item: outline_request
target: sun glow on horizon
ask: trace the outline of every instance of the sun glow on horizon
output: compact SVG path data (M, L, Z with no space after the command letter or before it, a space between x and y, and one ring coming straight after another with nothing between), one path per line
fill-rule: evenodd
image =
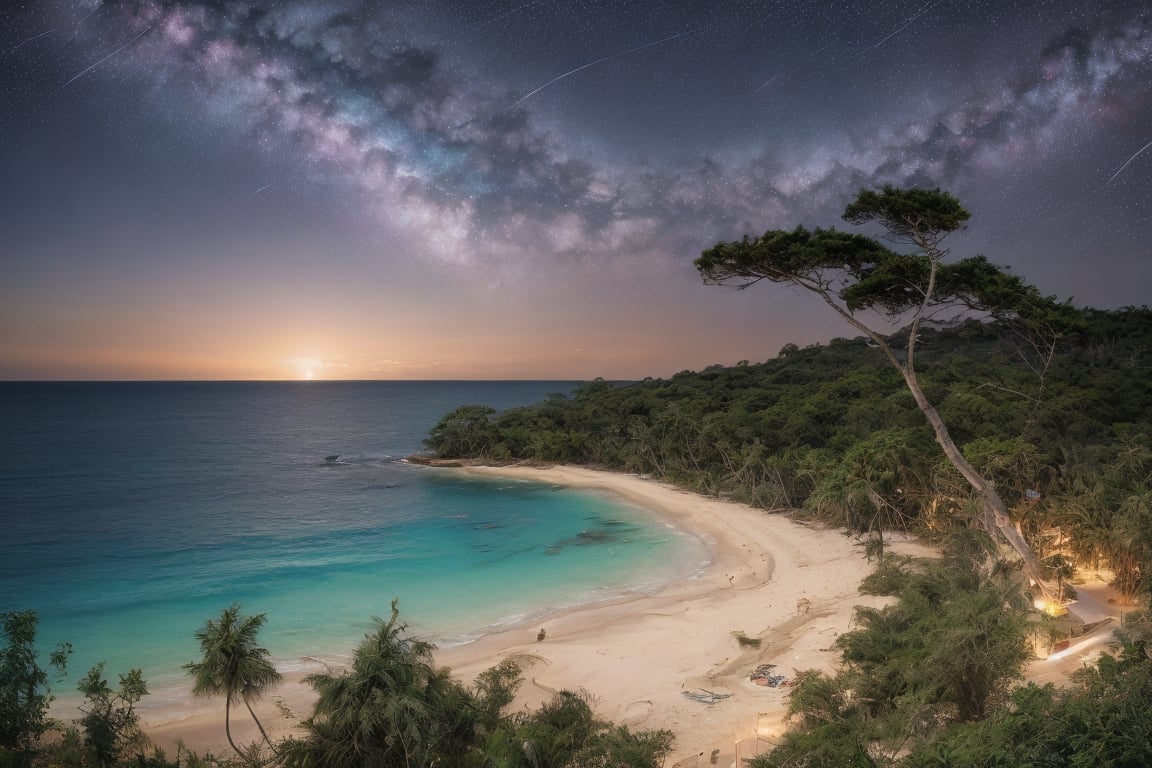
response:
M288 367L295 372L294 378L301 380L313 380L320 375L325 367L325 362L321 359L314 357L297 357L285 361Z

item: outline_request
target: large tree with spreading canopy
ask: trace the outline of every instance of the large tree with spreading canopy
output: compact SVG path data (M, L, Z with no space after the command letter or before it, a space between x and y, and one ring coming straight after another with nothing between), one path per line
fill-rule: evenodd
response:
M886 186L880 191L862 190L842 215L850 224L879 224L898 251L872 237L829 229L770 230L761 236L720 243L704 251L695 263L706 283L734 285L743 289L764 280L798 287L816 295L830 308L875 343L886 360L899 371L949 461L969 483L983 506L982 525L991 536L999 535L1018 553L1032 579L1051 597L1042 568L1027 541L1016 528L994 484L977 471L954 442L944 422L920 384L915 363L919 325L945 308L970 310L1013 322L1024 334L1051 333L1072 312L1068 306L1041 295L1037 289L980 256L951 261L943 239L966 224L971 215L952 194L939 190L902 189ZM902 351L893 345L904 336L866 322L868 318L906 325L907 340Z

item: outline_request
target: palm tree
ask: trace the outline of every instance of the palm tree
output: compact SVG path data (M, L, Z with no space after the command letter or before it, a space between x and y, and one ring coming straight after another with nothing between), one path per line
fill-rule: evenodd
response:
M194 679L193 693L197 696L226 695L225 723L227 737L231 747L241 754L230 733L230 708L232 703L243 701L265 741L271 747L269 737L251 707L251 701L258 698L267 690L281 681L281 676L269 659L269 651L256 643L257 633L267 619L265 613L242 617L238 602L221 612L218 622L211 619L195 634L203 653L201 662L190 662L183 667Z
M339 674L316 674L305 678L318 694L312 716L302 723L305 737L287 742L281 755L286 766L317 768L351 768L357 766L396 766L459 765L475 740L478 716L476 700L450 677L448 669L433 666L433 644L407 635L406 626L398 620L397 602L393 601L390 619L374 618L374 628L355 649L350 667Z

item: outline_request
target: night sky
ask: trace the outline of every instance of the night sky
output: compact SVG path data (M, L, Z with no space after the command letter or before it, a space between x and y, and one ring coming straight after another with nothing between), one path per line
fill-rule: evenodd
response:
M669 1L633 0L334 0L330 2L47 0L3 3L0 23L0 379L476 378L639 378L775 356L782 346L857 334L810 297L768 283L746 291L703 285L691 261L714 242L801 224L850 228L838 216L857 189L885 184L946 188L974 214L968 229L947 241L957 257L982 253L1060 298L1102 308L1148 304L1152 289L1152 16L1145 3L1086 0Z

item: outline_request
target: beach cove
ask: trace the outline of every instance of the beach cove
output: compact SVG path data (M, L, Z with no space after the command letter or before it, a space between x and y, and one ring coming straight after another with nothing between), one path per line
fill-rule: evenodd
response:
M813 668L831 671L839 655L831 648L838 635L850 630L856 605L881 605L885 599L858 594L857 585L871 570L859 547L841 531L803 524L746 505L706 498L651 479L574 467L473 467L430 471L518 479L605 493L652 512L666 522L700 538L711 553L708 565L651 593L632 594L544 615L537 623L496 631L464 645L439 650L436 659L464 683L507 657L520 663L525 681L512 708L534 707L562 688L587 691L599 716L639 729L670 729L677 737L667 765L709 765L715 750L720 766L765 751L784 727L788 688L755 685L748 677L760 664L775 664L773 673L791 679L796 671ZM222 724L223 702L189 701L144 712L146 730L158 745L172 753L177 739L197 752L229 753ZM324 670L321 662L304 660L257 709L274 734L284 735L311 710L311 691L301 680L307 673ZM232 729L239 742L257 738L255 727L237 716ZM727 696L708 704L683 695L706 692ZM737 632L761 641L759 647L741 646L733 636ZM288 707L296 719L280 716L278 703ZM545 640L536 640L540 628L547 629Z

